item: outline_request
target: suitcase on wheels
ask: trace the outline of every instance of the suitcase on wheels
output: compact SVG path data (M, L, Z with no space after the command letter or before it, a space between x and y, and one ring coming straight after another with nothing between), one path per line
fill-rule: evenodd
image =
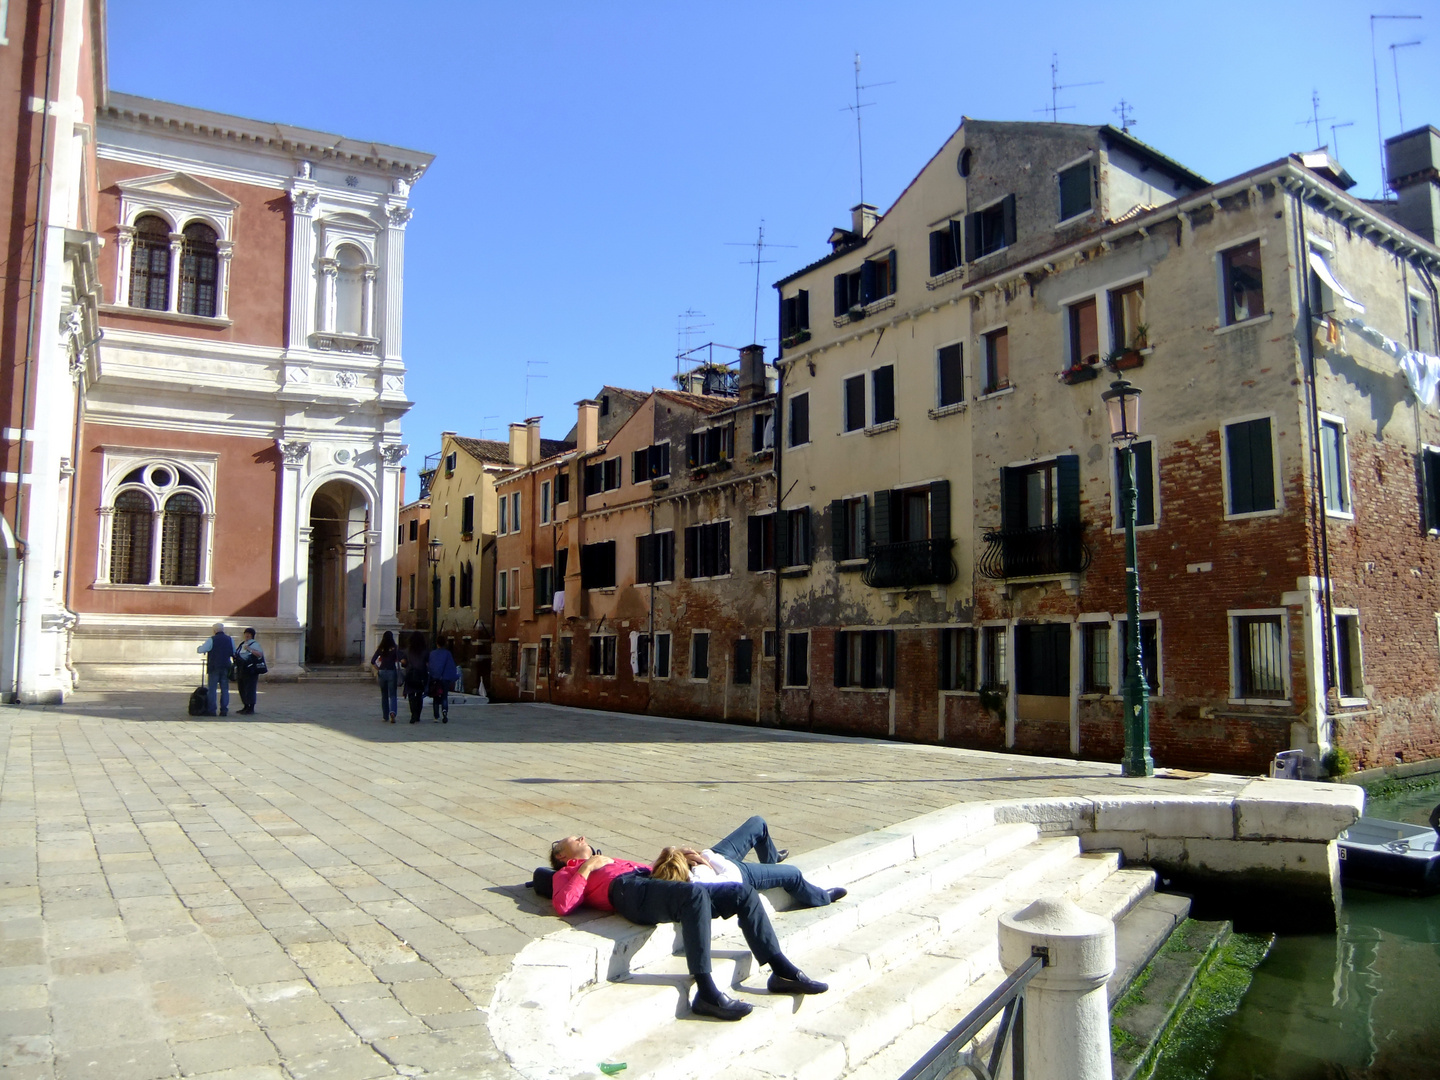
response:
M193 716L203 716L207 711L207 686L203 681L191 694L188 701L188 715ZM204 663L202 659L202 670L204 670Z

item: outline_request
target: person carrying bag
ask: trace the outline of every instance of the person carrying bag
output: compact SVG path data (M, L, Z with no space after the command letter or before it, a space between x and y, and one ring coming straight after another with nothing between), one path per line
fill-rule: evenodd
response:
M235 663L239 694L243 706L238 712L242 715L254 715L256 706L258 678L269 670L264 653L256 639L256 632L254 628L245 628L242 640L235 648Z
M428 663L429 655L424 634L418 631L410 635L407 651L402 659L404 673L403 680L404 693L410 708L410 723L414 724L419 722L428 683Z
M429 692L432 699L432 709L434 718L448 724L448 693L460 675L459 669L449 648L449 638L441 637L437 643L437 647L430 652L427 663L429 679Z

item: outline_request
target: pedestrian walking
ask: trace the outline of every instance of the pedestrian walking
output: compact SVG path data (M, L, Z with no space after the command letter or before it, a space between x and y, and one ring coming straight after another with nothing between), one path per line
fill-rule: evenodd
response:
M429 690L432 700L433 718L443 723L448 723L448 692L459 677L459 670L450 648L450 639L446 637L439 637L436 648L430 652L427 663L429 678Z
M218 695L218 716L228 715L230 668L235 656L235 644L233 639L225 633L224 623L217 623L213 626L213 634L197 648L197 652L206 654L206 716L217 716L217 691Z
M411 713L410 723L414 724L419 722L428 680L428 664L429 652L424 634L418 631L410 635L407 651L402 659L404 691Z
M371 664L377 669L381 698L382 722L396 724L398 708L397 688L400 663L400 654L392 632L386 630L371 660Z
M242 705L239 715L254 715L256 707L258 678L268 670L263 649L258 645L255 628L245 628L242 640L235 649L238 689Z

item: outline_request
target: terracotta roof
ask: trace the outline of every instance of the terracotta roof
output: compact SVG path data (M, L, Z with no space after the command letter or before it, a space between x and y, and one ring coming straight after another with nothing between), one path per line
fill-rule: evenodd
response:
M683 406L705 412L717 412L732 408L739 403L739 398L702 395L681 391L658 389L653 392L656 397L672 401Z
M456 446L477 460L484 463L500 465L513 465L508 441L477 439L452 434L451 440ZM546 458L558 455L574 448L574 444L568 441L541 438L541 457Z

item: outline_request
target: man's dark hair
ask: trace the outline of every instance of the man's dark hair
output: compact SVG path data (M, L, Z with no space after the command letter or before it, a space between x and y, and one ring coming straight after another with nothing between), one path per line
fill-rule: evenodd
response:
M558 847L564 841L555 841L552 845L550 851L550 863L553 870L558 871L565 868L566 861L559 856L558 851Z

